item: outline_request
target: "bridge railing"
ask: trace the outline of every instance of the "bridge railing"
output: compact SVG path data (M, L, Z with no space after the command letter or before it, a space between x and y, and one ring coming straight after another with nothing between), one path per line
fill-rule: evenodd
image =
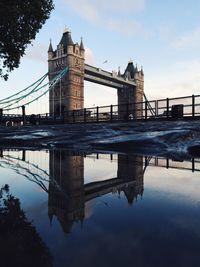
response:
M139 120L162 119L170 119L193 118L200 118L200 95L191 95L193 96L188 96L147 101L132 103L126 103L118 105L102 106L62 112L61 114L52 114L48 113L42 114L34 114L25 116L25 121L32 124L71 123L82 123L103 122L124 121ZM24 117L19 114L0 114L0 122L11 121L24 121Z
M193 95L191 96L182 97L176 98L171 98L140 102L125 104L118 105L102 106L77 110L70 111L63 113L64 121L73 123L84 122L98 122L121 121L158 119L171 119L192 118L200 116L200 95Z

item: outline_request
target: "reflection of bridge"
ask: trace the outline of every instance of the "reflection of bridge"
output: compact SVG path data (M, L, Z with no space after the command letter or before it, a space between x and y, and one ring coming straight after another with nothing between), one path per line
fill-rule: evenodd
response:
M51 151L50 156L51 168L50 172L52 177L54 177L64 190L65 194L61 194L50 185L49 190L49 214L50 220L55 215L60 222L65 232L70 232L74 221L83 221L85 214L85 203L91 200L109 193L119 193L122 191L131 205L137 197L143 195L143 176L148 165L168 168L172 168L195 171L200 171L200 161L184 162L177 161L161 158L124 155L110 155L110 159L117 162L117 174L115 178L108 179L101 181L96 181L84 184L84 157L76 154L72 155L64 151ZM104 155L94 154L92 155L87 155L86 157L99 159L101 155L105 159Z
M74 221L84 220L85 203L100 196L110 193L123 192L127 198L128 202L132 203L137 196L143 194L143 170L142 157L138 157L138 165L132 165L132 157L128 160L122 156L119 155L118 160L118 166L117 177L88 183L84 185L84 157L79 155L72 155L66 151L50 151L49 160L49 172L42 169L42 167L26 158L26 152L21 150L18 154L1 150L1 157L0 166L12 169L14 171L18 174L23 176L30 181L35 183L48 193L49 197L49 214L50 220L55 215L60 222L65 232L69 232L72 226Z
M169 159L169 158L150 156L143 156L143 164L144 168L143 172L145 173L145 171L148 166L165 168L168 169L173 169L185 171L200 172L200 160L193 158L190 160L189 160ZM101 154L100 154L96 153L98 154L87 155L88 158L99 159ZM106 160L117 161L119 160L113 156L113 154L110 154L110 158ZM137 162L133 161L133 164L137 164Z
M17 157L8 151L4 152L2 149L0 152L0 159L1 157L0 163L0 167L4 168L8 168L12 170L18 174L24 177L30 181L35 183L41 187L45 192L48 192L47 186L49 182L49 176L47 172L35 164L25 160L26 156L26 151L24 150L21 151L21 157L20 157L18 152L18 157Z
M1 150L0 159L0 167L10 168L18 174L23 176L30 181L35 183L48 193L49 199L49 216L50 221L54 215L58 218L65 232L70 232L74 221L83 221L85 214L85 203L103 195L111 193L118 193L123 192L130 204L139 196L142 196L143 192L143 178L145 170L149 166L156 166L168 168L174 168L180 170L200 171L200 161L196 160L188 161L184 162L171 160L162 158L120 155L110 155L110 159L107 155L96 154L84 156L80 155L72 154L66 151L50 151L48 154L49 167L40 165L33 159L31 163L31 157L28 157L25 151L11 152ZM98 179L88 183L84 184L84 157L93 158L102 158L113 161L117 163L116 177L102 180ZM36 155L38 162L40 157ZM29 151L28 153L34 153ZM35 152L39 153L43 152Z
M127 160L124 156L118 155L118 166L117 177L100 181L96 181L84 184L84 157L80 155L72 155L64 151L50 151L50 176L55 178L56 180L62 187L65 193L64 195L59 193L50 183L49 190L49 214L50 220L55 215L59 220L65 232L70 232L72 226L74 221L81 221L84 219L85 207L86 202L105 194L123 191L127 198L129 203L132 203L137 196L143 194L143 170L142 157L138 157L139 163L141 164L135 165L131 164L132 159Z

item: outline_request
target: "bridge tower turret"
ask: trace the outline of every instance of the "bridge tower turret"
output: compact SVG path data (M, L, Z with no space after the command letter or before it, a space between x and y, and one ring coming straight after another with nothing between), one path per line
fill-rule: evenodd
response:
M53 60L54 54L51 40L50 38L50 42L48 52L48 64L49 72L50 74L53 70L53 63L52 58Z
M130 60L123 75L120 76L124 78L124 79L135 82L135 86L129 86L125 88L121 89L118 89L118 105L120 105L119 110L119 114L122 119L124 119L124 116L127 116L127 109L134 110L133 114L132 114L134 118L141 118L143 114L142 109L142 103L134 105L132 104L134 103L143 102L144 86L144 74L142 69L139 71L136 65L135 67L132 60ZM120 75L119 73L118 76Z
M51 42L48 51L48 59L49 79L50 81L62 70L68 66L68 71L66 75L62 79L58 85L54 87L51 91L49 95L49 112L58 115L65 111L84 108L84 66L85 56L83 43L82 39L80 45L78 43L74 44L71 35L71 33L67 28L63 33L62 37L58 45L56 50L54 52Z
M136 118L142 118L143 114L143 105L142 105L144 93L144 75L142 67L141 70L136 72L134 76L134 78L136 85L134 93L134 102L139 104L136 104L135 107L136 111L135 114Z

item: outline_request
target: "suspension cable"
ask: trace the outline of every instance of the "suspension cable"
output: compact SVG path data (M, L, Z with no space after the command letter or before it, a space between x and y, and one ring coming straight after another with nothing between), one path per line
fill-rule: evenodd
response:
M12 102L16 100L18 100L22 99L22 98L27 96L32 93L34 93L34 92L38 87L46 78L48 76L43 76L43 77L37 85L28 93L24 95L22 95L16 98L8 100L9 101L2 102L2 101L1 99L0 104L6 104ZM30 86L29 88L31 88ZM24 90L23 92L25 92ZM4 108L3 106L2 108ZM19 96L19 93L18 94Z
M38 96L32 100L28 102L24 103L24 106L28 105L36 101L46 94L49 91L53 88L55 87L55 86L66 73L67 73L68 69L69 68L66 68L60 72L54 79L42 86L36 89L33 93L38 92L38 91L42 89L48 85L50 85L48 89ZM19 106L8 108L6 108L5 111L13 110L17 109L21 107L21 105L17 105ZM15 101L18 103L19 101L24 99L25 97L24 97L18 101ZM32 93L28 93L26 97L32 94ZM17 103L14 103L10 106L12 106ZM8 105L7 107L9 107Z
M47 77L48 73L47 73L44 75L39 79L35 82L24 89L10 96L0 100L0 104L1 103L6 100L11 98L27 90L42 80L43 80Z

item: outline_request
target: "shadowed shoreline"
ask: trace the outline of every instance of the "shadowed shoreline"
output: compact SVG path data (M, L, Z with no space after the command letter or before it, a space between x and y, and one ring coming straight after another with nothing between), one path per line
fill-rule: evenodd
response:
M105 151L110 152L115 151L125 153L135 153L157 155L177 155L185 157L192 156L200 157L200 126L199 121L183 121L178 121L150 122L136 122L89 124L72 124L60 125L38 126L10 127L0 126L0 146L10 148L21 148L42 149L65 148L77 150L92 151Z

